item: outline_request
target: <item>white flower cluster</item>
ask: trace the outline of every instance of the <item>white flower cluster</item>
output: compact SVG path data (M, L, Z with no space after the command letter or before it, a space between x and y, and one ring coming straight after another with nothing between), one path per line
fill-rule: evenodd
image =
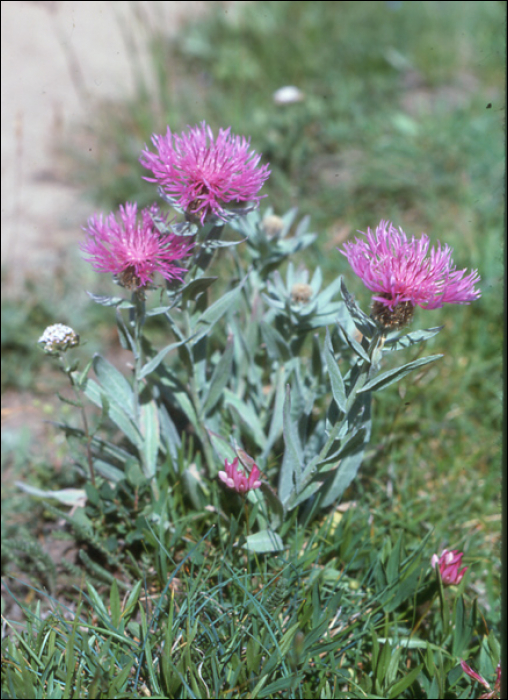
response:
M68 326L59 323L47 327L41 337L39 338L38 343L44 345L45 352L50 353L54 353L60 351L64 351L79 344L79 336L73 329Z

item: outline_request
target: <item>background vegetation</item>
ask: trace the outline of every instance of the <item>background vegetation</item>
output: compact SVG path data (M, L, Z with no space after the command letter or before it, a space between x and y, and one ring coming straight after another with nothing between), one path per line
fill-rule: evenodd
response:
M9 677L11 698L30 691L29 682L46 688L44 697L61 697L82 678L65 655L87 654L87 672L89 697L121 697L134 672L153 693L173 697L229 696L340 697L339 690L351 697L442 697L444 686L457 697L468 697L469 685L456 670L456 658L469 647L486 669L500 627L500 500L503 205L505 2L323 2L315 1L213 4L206 18L184 28L177 41L169 43L143 15L143 3L138 3L139 29L151 38L152 71L146 80L133 52L133 69L139 69L136 97L128 104L98 104L96 122L82 127L82 139L94 139L92 153L70 143L64 155L92 201L90 209L110 210L129 199L148 205L154 198L137 158L152 135L203 121L251 136L253 146L272 166L272 175L264 190L277 214L296 204L320 234L305 265L321 265L327 282L344 273L350 289L367 309L369 296L336 249L348 236L388 218L411 235L423 232L452 246L457 267L479 268L483 295L477 304L416 314L415 327L446 325L445 330L427 343L428 354L444 352L442 361L375 397L371 451L345 501L353 504L346 513L330 513L314 529L297 528L285 556L263 559L255 571L245 571L242 556L211 534L203 535L202 515L174 491L166 507L176 526L170 537L156 530L145 551L140 543L143 524L136 521L127 495L111 494L115 517L87 505L87 517L96 522L93 543L86 532L66 531L50 503L33 504L12 483L20 477L45 490L79 485L65 446L56 436L40 444L25 432L3 432L2 570L47 591L76 611L75 584L94 582L79 604L87 624L65 623L64 607L41 623L47 598L14 646L15 635L8 644L9 666L25 669ZM25 328L42 329L57 318L75 327L88 343L77 352L83 359L97 349L114 357L118 343L106 309L89 305L82 290L109 287L78 263L58 280L54 298L28 287L23 304L2 304L2 390L32 390L43 402L48 392L62 389L62 376L52 372ZM412 628L403 594L398 608L387 603L378 561L404 571L396 586L409 595L408 576L444 546L464 550L470 569L447 619L442 600L421 623L430 646L400 651ZM284 85L296 85L306 96L300 103L276 105L273 92ZM56 555L59 536L77 553L76 541L86 552L80 560ZM154 668L150 650L162 644L179 651ZM143 585L133 587L122 609L118 591L136 572ZM230 661L227 669L209 657L214 644ZM130 554L120 559L114 551L120 540L132 542ZM423 663L428 684L416 673L405 686L399 684ZM456 631L459 618L472 630L462 640ZM126 633L131 614L130 638L143 641L141 658ZM326 630L336 630L326 649L318 645ZM266 665L271 656L284 668L278 675ZM439 689L431 687L433 663L438 669ZM141 594L147 614L140 619L136 602ZM209 676L201 678L198 670L206 655ZM104 571L113 572L120 582L104 581ZM199 598L205 589L210 599L213 611ZM14 596L27 589L10 581ZM28 614L31 598L18 601ZM474 599L482 613L473 620Z

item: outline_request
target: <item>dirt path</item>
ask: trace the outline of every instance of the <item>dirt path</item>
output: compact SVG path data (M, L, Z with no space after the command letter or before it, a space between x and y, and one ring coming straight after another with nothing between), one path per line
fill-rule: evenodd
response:
M2 94L2 159L1 182L2 267L7 273L4 292L10 295L20 293L24 276L43 270L45 274L54 269L62 255L81 238L81 227L90 213L90 206L81 200L79 191L63 181L51 149L62 136L72 143L73 127L91 117L97 100L126 96L133 90L132 64L120 27L126 27L139 43L142 64L147 51L136 27L136 4L124 1L108 2L103 0L30 2L8 0L1 3L2 63L1 72ZM141 10L167 29L168 37L176 32L183 19L203 10L203 2L138 2Z

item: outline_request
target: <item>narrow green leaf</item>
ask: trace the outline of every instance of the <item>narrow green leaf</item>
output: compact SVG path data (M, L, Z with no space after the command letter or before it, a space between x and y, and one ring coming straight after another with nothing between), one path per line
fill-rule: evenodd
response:
M338 469L326 481L323 487L323 492L324 496L320 507L328 507L338 500L356 476L363 460L364 450L360 449L349 456L344 457L341 461ZM371 394L365 394L357 397L350 413L356 412L358 429L363 428L365 431L364 438L366 445L370 439L371 419Z
M197 343L201 338L208 334L218 320L230 309L234 306L246 279L246 278L235 287L218 299L215 303L208 307L204 313L200 317L196 325L196 333L193 339L193 344Z
M393 337L388 337L385 342L383 352L395 351L406 348L427 340L438 334L445 326L440 326L423 330L418 330L404 335L400 335Z
M286 503L296 487L296 493L299 493L300 476L302 471L303 455L296 426L291 418L291 407L290 388L287 384L286 391L286 395L283 408L283 429L285 448L283 460L280 472L278 493L282 503Z
M363 393L369 391L374 391L383 389L402 378L418 367L421 367L443 357L443 354L431 356L425 358L421 358L400 367L389 370L381 374L376 376L365 384L357 393Z
M202 407L201 415L206 416L215 406L221 397L225 387L231 377L232 364L233 358L234 346L233 337L229 336L227 341L225 349L220 359L215 368L211 378L207 393L204 399Z
M132 590L129 595L124 607L122 614L122 618L126 623L133 614L139 598L143 583L142 581L138 581L134 586Z
M208 430L208 435L209 433L211 443L217 454L219 458L221 466L220 468L222 469L226 458L230 464L237 456L232 446L221 436L210 430Z
M161 350L143 366L139 373L139 380L145 377L155 370L160 364L171 350L175 349L185 344L188 339L181 340L183 341L170 344Z
M107 413L110 418L131 442L134 445L139 449L143 446L141 436L137 428L124 411L115 404L110 404L107 395L95 381L89 378L84 385L84 392L87 397L100 408L104 408L104 403L107 403Z
M184 302L195 299L199 294L203 292L210 286L219 278L216 277L201 277L191 281L190 283L184 286L181 290L182 298Z
M160 442L159 420L156 402L152 400L151 402L140 405L141 419L141 431L143 438L143 471L146 478L150 479L155 475L156 471L158 453Z
M87 581L87 587L89 596L92 603L93 608L98 615L103 621L107 621L109 625L109 616L107 610L101 597L91 582Z
M265 449L266 441L266 437L258 415L252 407L244 402L235 394L228 389L224 389L224 400L226 405L232 407L235 411L239 418L245 425L261 450Z
M278 366L277 383L275 393L275 399L267 441L263 453L263 458L266 460L270 450L275 442L280 436L283 430L283 408L285 393L286 371L283 366Z
M289 361L292 355L289 346L279 332L274 327L261 320L260 325L261 334L269 356L272 360L281 362L281 363Z
M120 343L123 348L132 352L135 358L137 358L138 350L136 344L132 335L124 320L119 308L117 308L116 313L117 331L118 329L119 339Z
M457 658L461 655L467 644L469 635L468 634L465 607L463 597L459 596L456 602L455 609L455 626L454 630L452 654Z
M112 623L116 629L118 628L120 621L121 610L120 599L117 582L114 580L111 587L110 594L110 603L111 617Z
M331 339L328 327L327 326L324 348L325 359L330 377L332 392L335 401L340 410L345 414L347 401L344 382L337 362L334 355Z
M165 405L161 403L158 407L159 413L160 434L162 443L166 448L169 453L175 465L178 461L178 449L181 445L181 437Z
M254 552L261 553L280 551L284 549L284 545L280 535L271 530L267 529L248 536L245 542L244 548Z
M95 302L101 305L108 307L113 306L117 306L121 303L131 305L127 307L124 304L124 308L133 308L132 303L125 299L121 297L113 297L105 295L97 295L87 291L88 296Z
M359 342L347 331L345 327L338 323L339 333L341 337L357 355L370 364L371 361L367 351L363 347L360 342Z
M376 323L362 311L356 302L353 295L348 292L345 282L342 277L341 284L341 293L345 302L350 315L356 327L363 335L369 339L376 333L377 329Z
M389 692L389 696L387 696L391 699L400 698L405 690L415 681L423 667L424 663L421 663L413 669L402 679L393 685Z
M358 452L363 449L367 441L365 428L361 428L353 433L347 440L343 442L338 450L324 459L316 463L312 462L312 467L317 467L318 469L316 476L332 470L323 469L323 467L327 466ZM309 464L304 473L304 479L305 477Z
M122 373L117 370L114 366L100 355L96 354L93 359L93 367L99 383L106 393L110 404L114 404L120 408L128 415L131 420L135 420L134 405L134 396L131 386Z

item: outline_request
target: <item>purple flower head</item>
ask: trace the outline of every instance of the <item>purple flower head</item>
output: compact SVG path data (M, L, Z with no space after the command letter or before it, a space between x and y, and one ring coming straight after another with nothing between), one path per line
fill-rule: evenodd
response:
M209 214L213 214L222 219L227 219L227 212L222 205L229 202L252 201L258 203L263 196L257 194L271 173L267 165L258 166L261 155L249 149L250 140L230 133L230 128L220 129L215 139L211 129L204 121L180 135L173 134L168 126L166 136L152 135L152 141L159 154L155 154L143 149L140 159L142 165L153 172L154 177L145 177L146 181L158 183L180 208L191 214L198 216L202 225Z
M462 561L463 553L456 550L450 550L444 549L439 557L435 553L431 559L431 566L434 567L438 564L442 581L445 586L452 585L458 585L461 581L468 567L465 567L459 571Z
M239 494L244 494L249 491L261 487L261 481L259 480L260 470L254 462L248 476L238 469L238 458L235 458L231 464L225 459L225 471L219 471L218 474L219 478L230 488L236 490Z
M79 246L89 256L84 259L90 262L96 271L116 274L123 286L135 290L152 282L154 273L159 272L165 279L182 281L186 269L175 265L175 261L187 256L195 243L186 238L169 233L161 233L153 219L158 218L166 227L167 221L156 205L141 211L141 220L137 220L137 203L128 203L119 206L118 218L112 213L105 218L100 214L92 216L84 229L87 235L86 241Z
M482 295L474 286L480 279L476 269L465 276L466 270L457 271L451 258L452 249L446 244L443 248L438 241L437 249L432 247L429 254L429 237L423 233L421 238L408 240L402 229L397 230L390 222L381 221L375 233L368 228L365 240L357 238L355 242L346 242L341 253L346 256L354 272L360 277L367 288L376 293L373 297L373 316L385 326L401 327L411 319L415 305L428 309L441 308L445 303L468 304Z

